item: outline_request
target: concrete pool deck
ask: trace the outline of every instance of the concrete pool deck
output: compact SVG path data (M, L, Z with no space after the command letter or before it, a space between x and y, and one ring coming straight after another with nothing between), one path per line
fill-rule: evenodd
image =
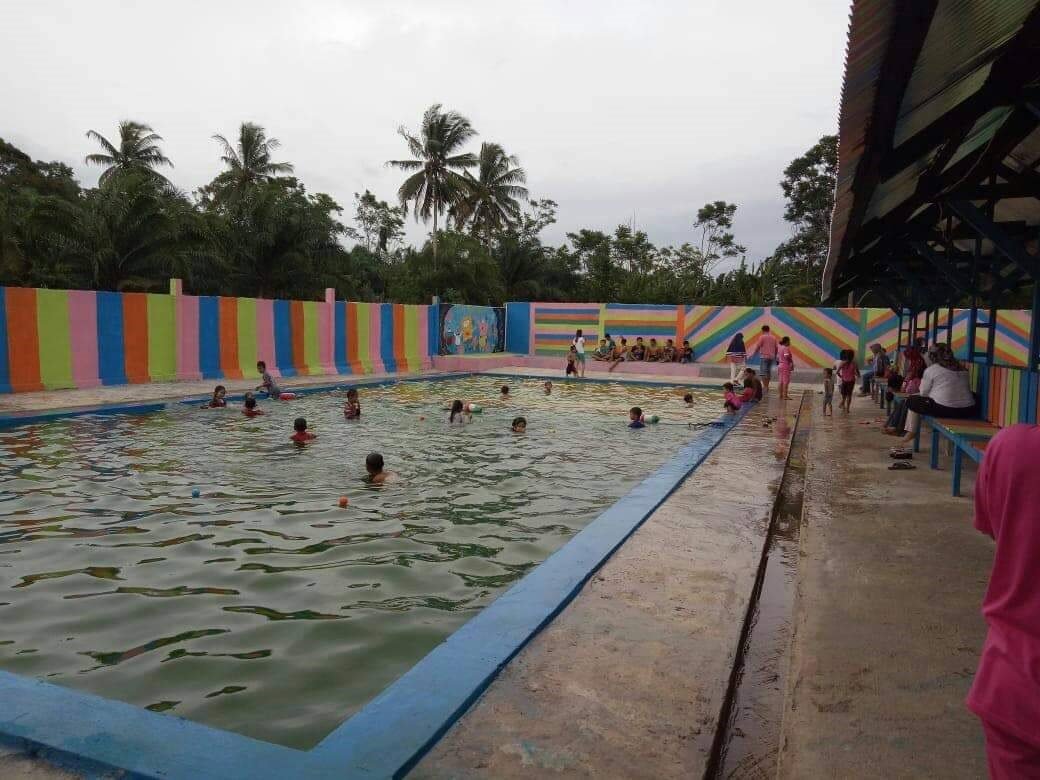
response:
M965 467L964 497L949 496L949 458L938 472L928 469L927 436L914 471L888 472L887 448L894 440L879 433L879 410L866 399L856 399L851 417L819 418L817 394L811 396L813 416L788 680L780 742L779 777L985 777L981 729L963 705L986 629L978 613L992 558L992 543L971 528L973 466ZM728 680L754 566L764 538L764 511L783 471L775 429L762 426L761 417L777 416L774 400L754 411L728 435L702 465L608 561L572 603L507 666L485 694L411 773L419 777L562 776L685 777L702 775ZM214 382L112 387L0 397L0 412L16 399L37 409L208 394ZM0 743L0 777L20 778L77 777ZM351 378L328 376L293 379L293 384L327 384ZM675 377L627 376L620 379L677 383ZM251 386L252 381L224 382L232 393ZM536 373L527 368L496 370L502 376Z

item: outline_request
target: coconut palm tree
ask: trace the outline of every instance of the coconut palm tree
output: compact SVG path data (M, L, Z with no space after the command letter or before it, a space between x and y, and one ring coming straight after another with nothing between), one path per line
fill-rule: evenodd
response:
M471 153L458 153L462 146L476 134L469 120L455 111L442 111L442 104L433 104L424 113L419 134L414 136L401 126L398 131L405 140L414 159L388 161L387 166L407 171L414 171L399 188L398 197L403 206L413 201L415 218L425 221L433 219L432 241L434 262L436 267L438 221L440 214L447 209L458 205L468 193L469 187L461 172L477 164L477 158Z
M507 155L501 144L484 142L480 149L477 178L467 171L465 175L469 191L453 214L459 227L469 221L472 234L481 238L490 249L492 234L517 225L520 219L520 200L528 200L528 190L522 186L526 181L526 174L515 155Z
M225 136L217 134L212 137L221 145L223 153L221 159L228 168L214 180L214 200L220 201L239 197L252 185L270 180L281 174L294 172L291 163L272 161L272 153L281 146L277 138L268 138L263 127L251 122L242 122L237 141L233 146Z
M168 180L154 169L160 166L173 166L172 162L164 156L158 144L163 138L152 131L150 126L130 120L125 120L119 123L119 143L118 147L98 132L90 130L86 133L87 137L98 142L105 152L86 156L85 163L106 166L99 179L99 185L104 186L115 174L136 171L143 171L153 178L169 186Z

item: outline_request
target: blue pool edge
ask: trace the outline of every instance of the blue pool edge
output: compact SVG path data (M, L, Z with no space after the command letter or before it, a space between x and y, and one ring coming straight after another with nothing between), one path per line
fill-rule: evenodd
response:
M599 515L569 541L450 636L309 751L300 751L22 676L0 671L0 748L9 743L65 767L78 767L92 776L98 766L124 771L122 776L148 778L261 777L401 777L414 767L494 680L504 667L575 598L589 579L707 457L754 405L748 404L734 416L725 415L677 451L667 462ZM0 428L87 414L145 413L178 403L195 404L203 399L127 405L116 404L22 416L7 424L0 414ZM542 378L536 375L500 375L483 372L368 379L301 388L303 394L326 392L344 385L367 386L481 376L509 379ZM617 379L574 380L644 385L712 387L689 383ZM651 428L636 435L653 435Z

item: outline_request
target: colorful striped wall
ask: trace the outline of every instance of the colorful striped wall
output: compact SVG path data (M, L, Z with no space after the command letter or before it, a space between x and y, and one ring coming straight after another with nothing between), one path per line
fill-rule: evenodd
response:
M594 344L602 332L600 325L603 307L599 304L591 303L558 304L553 303L531 303L532 315L530 319L530 336L531 354L544 355L560 355L567 352L577 329L581 328L588 344Z
M270 373L284 377L416 371L429 367L437 346L437 308L428 306L334 301L330 293L323 302L181 295L175 286L173 295L0 287L0 392L10 392L180 380L256 378L256 360L265 359Z

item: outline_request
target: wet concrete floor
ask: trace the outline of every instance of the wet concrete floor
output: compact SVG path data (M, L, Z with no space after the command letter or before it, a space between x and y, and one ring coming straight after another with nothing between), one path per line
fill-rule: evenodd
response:
M926 435L912 471L889 471L888 449L894 438L881 435L878 408L857 397L851 417L815 418L808 461L795 624L779 776L785 778L972 778L987 775L980 726L963 704L974 674L986 629L978 611L992 564L993 543L973 529L971 494L975 468L967 467L962 498L950 496L950 457L941 458L942 470L929 470Z
M761 560L774 504L787 456L797 402L782 406L776 401L758 406L604 566L562 614L527 646L410 776L428 778L586 776L641 778L697 777L707 766Z

